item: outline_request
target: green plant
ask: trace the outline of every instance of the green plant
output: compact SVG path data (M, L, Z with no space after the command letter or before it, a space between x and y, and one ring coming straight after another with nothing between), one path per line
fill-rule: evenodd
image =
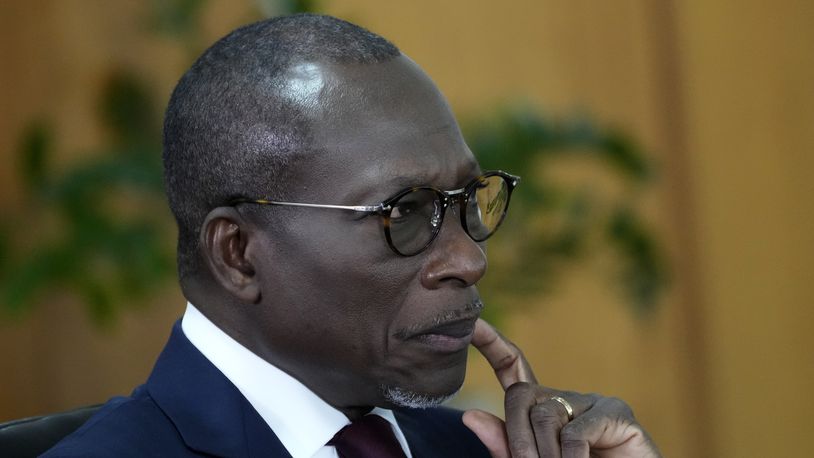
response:
M76 293L88 307L91 317L100 322L111 319L118 303L133 304L173 273L172 227L162 190L159 133L157 119L146 89L127 73L116 72L111 74L102 92L98 117L109 134L109 142L103 151L81 154L85 159L60 172L53 165L55 132L43 121L33 122L22 137L19 166L26 192L22 206L6 223L3 233L3 280L0 284L0 296L4 308L17 314L37 303L40 294L48 290L64 290Z
M655 238L643 222L635 206L638 192L652 182L652 167L645 153L622 131L602 128L587 117L558 122L544 118L534 109L514 106L496 110L494 114L470 120L465 126L468 142L484 169L502 168L525 177L513 195L508 223L501 230L501 234L490 241L490 272L481 284L485 294L499 302L550 292L567 264L583 260L590 254L609 248L617 261L613 278L637 313L643 314L653 309L667 283L666 267ZM621 182L626 191L615 197L604 188L592 181L575 184L558 183L550 172L560 162L579 159L579 165L585 167L600 165L611 178Z
M98 98L98 121L108 137L99 151L85 151L75 155L83 160L60 166L56 164L56 131L47 120L34 120L22 134L18 154L18 168L25 190L19 207L4 209L5 217L0 225L0 308L12 316L21 316L48 293L74 293L87 307L90 317L98 323L109 322L121 306L138 304L158 286L173 277L175 229L163 193L161 165L161 111L157 111L149 85L133 69L119 68L110 72ZM206 7L207 0L153 0L141 22L147 30L173 40L185 50L191 59L200 52L201 37L200 16ZM302 12L315 7L317 0L257 0L255 7L267 14Z
M90 316L98 322L110 321L122 305L137 304L160 284L173 277L175 231L162 191L160 155L160 112L156 110L149 86L130 69L112 70L99 96L99 121L109 135L100 151L80 153L82 160L61 168L55 167L55 131L46 121L34 121L22 135L18 166L26 191L19 207L4 209L0 232L0 308L18 317L31 308L48 292L73 292L87 305ZM496 110L493 114L464 122L469 143L485 169L503 169L525 177L513 197L509 220L490 244L490 273L482 283L484 294L498 302L550 292L566 265L585 259L587 255L608 247L619 261L615 278L636 312L652 310L666 283L666 269L654 238L635 208L636 193L651 182L652 169L643 151L622 132L601 128L589 119L556 122L541 117L535 110L515 107ZM193 56L200 42L199 19L205 0L154 1L147 24L153 30L178 41ZM575 158L587 159L589 163L602 164L609 175L635 191L612 198L596 187L564 185L550 179L548 172L559 163ZM256 3L264 13L312 10L316 1L272 0Z

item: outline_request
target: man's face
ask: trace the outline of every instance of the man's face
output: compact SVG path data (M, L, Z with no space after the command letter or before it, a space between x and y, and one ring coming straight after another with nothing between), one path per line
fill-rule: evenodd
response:
M456 216L448 213L439 236L427 250L413 257L400 257L390 250L383 235L381 218L342 210L281 207L262 207L276 227L263 231L254 252L263 254L254 260L263 292L255 317L255 351L299 379L327 401L340 408L390 404L432 401L453 394L463 383L469 339L480 307L475 284L486 270L485 247L469 239ZM302 104L313 121L314 144L320 151L293 166L300 172L288 199L296 202L345 205L374 205L408 186L430 185L441 189L457 189L481 173L477 163L465 144L453 115L432 82L413 62L403 56L385 63L361 65L305 64L292 67L290 87L292 99Z

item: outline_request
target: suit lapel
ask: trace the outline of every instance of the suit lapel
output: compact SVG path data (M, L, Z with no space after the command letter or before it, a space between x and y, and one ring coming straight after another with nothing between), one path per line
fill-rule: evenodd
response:
M170 339L159 358L147 383L147 390L159 406L175 425L188 447L198 451L218 456L239 457L291 457L262 418L233 384L192 345L183 333L179 321L174 326Z
M443 407L423 409L408 409L404 408L394 410L397 421L409 445L414 458L435 458L465 456L469 458L480 457L487 458L489 454L485 447L469 429L464 426L461 419L463 412Z
M199 452L217 456L240 457L271 457L292 458L262 418L235 386L190 343L178 321L146 384L147 391L175 426L188 447ZM394 410L397 421L409 445L414 458L427 458L457 456L489 456L484 447L461 422L461 412L443 408L421 410L409 409Z
M432 430L428 430L419 417L415 413L417 412L407 409L393 410L399 426L406 439L413 457L416 458L425 458L440 457L444 456L433 445L433 434Z

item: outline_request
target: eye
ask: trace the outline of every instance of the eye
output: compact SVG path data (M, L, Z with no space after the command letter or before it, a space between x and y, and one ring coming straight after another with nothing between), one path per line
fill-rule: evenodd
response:
M405 219L415 215L419 210L419 206L417 202L413 201L406 201L403 199L395 204L392 209L390 216L391 220L396 221Z
M438 206L440 203L436 195L432 190L424 189L418 189L403 196L398 201L391 203L390 219L392 223L397 224L409 221L430 221L433 216L438 212Z

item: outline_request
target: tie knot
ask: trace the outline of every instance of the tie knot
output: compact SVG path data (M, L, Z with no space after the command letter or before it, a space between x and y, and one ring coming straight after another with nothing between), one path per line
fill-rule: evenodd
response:
M342 428L327 444L335 446L340 458L404 458L405 454L394 434L389 422L378 415L372 414L363 417Z

